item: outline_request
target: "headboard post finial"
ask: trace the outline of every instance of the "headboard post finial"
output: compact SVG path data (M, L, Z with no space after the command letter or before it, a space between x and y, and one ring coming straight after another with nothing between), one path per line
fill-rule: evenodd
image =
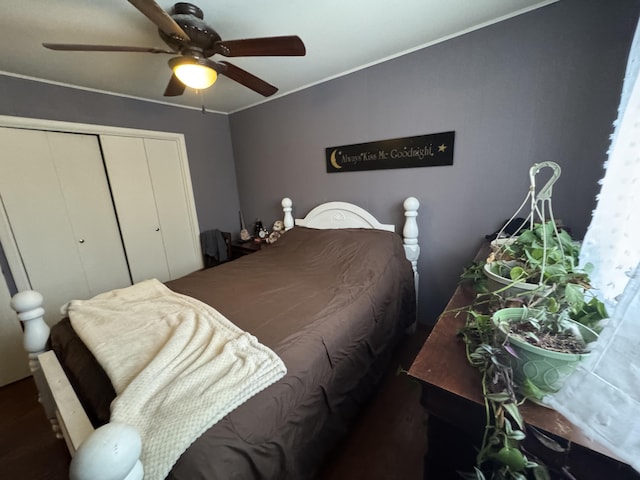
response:
M417 198L413 197L408 197L403 204L405 211L405 223L403 229L403 236L407 245L417 245L418 241L418 228L416 218L418 214L418 209L420 204Z
M405 211L405 223L403 229L403 239L405 254L406 257L411 263L414 274L414 280L416 295L416 302L418 301L419 285L419 275L417 265L420 252L420 248L418 242L418 235L419 233L416 218L418 214L418 209L420 204L417 198L413 197L408 197L403 204Z
M283 209L284 215L283 223L284 223L285 231L287 231L294 227L294 220L292 214L292 201L289 197L282 198L281 204Z

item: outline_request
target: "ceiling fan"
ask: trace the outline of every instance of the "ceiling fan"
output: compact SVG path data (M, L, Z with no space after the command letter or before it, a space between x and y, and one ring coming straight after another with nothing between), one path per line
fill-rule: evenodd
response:
M142 47L106 45L44 43L43 47L60 51L133 52L176 55L168 61L173 72L163 96L177 96L183 94L186 86L198 89L208 88L215 82L218 74L225 76L266 97L275 94L278 89L274 86L246 71L226 61L216 61L208 58L216 54L228 57L261 56L304 56L306 52L305 45L298 36L283 36L228 40L222 40L219 34L204 22L202 10L193 4L182 2L176 3L168 13L153 0L127 0L158 27L159 35L171 50Z

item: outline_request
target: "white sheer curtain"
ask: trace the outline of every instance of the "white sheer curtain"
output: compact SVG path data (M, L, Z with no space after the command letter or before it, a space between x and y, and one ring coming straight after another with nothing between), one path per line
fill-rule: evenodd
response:
M640 26L639 22L631 49L615 127L598 202L581 250L581 262L591 262L595 268L590 277L598 295L606 304L611 316L591 354L568 379L561 391L545 400L593 439L604 446L636 470L640 471L640 75Z

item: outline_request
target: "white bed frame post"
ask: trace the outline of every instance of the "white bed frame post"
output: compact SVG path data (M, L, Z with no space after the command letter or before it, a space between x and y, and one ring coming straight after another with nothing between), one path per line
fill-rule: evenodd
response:
M419 287L419 275L417 265L420 252L420 248L418 242L418 236L419 232L416 218L418 214L418 209L420 204L417 198L413 197L408 197L403 204L405 211L405 223L403 228L404 248L406 257L411 263L414 274L414 282L416 298L416 316L417 314L418 297ZM415 331L417 321L411 328L412 331Z
M281 205L283 210L284 216L283 220L285 231L287 231L294 227L294 219L292 215L292 200L289 198L282 198Z
M25 290L14 295L11 301L11 308L15 310L24 327L23 346L28 354L30 372L31 370L38 392L38 400L42 405L55 433L57 438L63 438L56 416L56 408L37 356L46 351L49 337L50 329L44 320L45 311L42 307L43 298L40 293L32 290Z
M109 423L95 430L83 409L53 351L47 351L50 329L44 320L43 298L40 293L32 290L25 290L14 295L11 301L11 306L16 312L24 327L23 345L29 356L29 364L38 392L38 398L43 407L57 438L64 439L73 458L70 467L70 479L75 480L97 480L104 479L141 480L143 476L143 468L139 459L141 451L141 440L136 430L131 426L115 423Z

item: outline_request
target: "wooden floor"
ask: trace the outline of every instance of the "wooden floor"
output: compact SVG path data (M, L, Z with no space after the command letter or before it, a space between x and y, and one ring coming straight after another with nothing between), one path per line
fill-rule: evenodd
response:
M419 387L404 374L396 375L398 366L407 370L429 332L423 327L410 337L406 337L391 365L380 390L365 410L351 434L333 451L317 480L418 480L423 478L423 459L426 449L426 417L419 403ZM69 455L63 441L55 438L40 406L36 400L36 390L32 380L28 378L0 389L0 478L16 480L66 480L68 476Z
M42 408L36 398L36 389L31 377L0 389L0 478L23 480L60 480L68 478L69 454L64 441L56 439Z

